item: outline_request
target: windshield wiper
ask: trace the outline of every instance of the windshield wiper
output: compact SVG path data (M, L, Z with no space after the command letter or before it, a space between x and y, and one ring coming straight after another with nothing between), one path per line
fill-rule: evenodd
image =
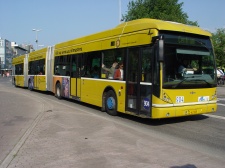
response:
M190 78L194 78L194 76L190 76L186 77L178 83L171 88L176 88L182 84L183 82Z
M208 82L204 79L195 79L190 81L204 81L207 85L211 87L212 85L212 84Z
M188 79L192 78L196 78L193 76L188 76L190 77L186 77L181 81L172 87L172 88L176 88L182 84L182 83ZM189 81L204 81L210 88L212 85L212 84L208 82L204 79L192 79Z

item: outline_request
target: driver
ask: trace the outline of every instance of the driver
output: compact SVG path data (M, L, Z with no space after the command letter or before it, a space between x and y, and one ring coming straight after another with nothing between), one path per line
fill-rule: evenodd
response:
M181 61L181 63L178 68L178 73L182 75L183 77L183 74L194 74L194 70L191 65L191 61L186 59L185 59Z

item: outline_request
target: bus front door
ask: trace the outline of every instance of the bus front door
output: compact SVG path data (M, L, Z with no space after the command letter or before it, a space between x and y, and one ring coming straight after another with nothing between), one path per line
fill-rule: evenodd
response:
M149 117L151 116L152 92L151 73L152 75L151 64L151 58L152 52L151 48L130 48L128 54L128 64L127 71L128 69L127 77L126 86L127 84L126 105L126 111L132 112L138 115L145 117Z

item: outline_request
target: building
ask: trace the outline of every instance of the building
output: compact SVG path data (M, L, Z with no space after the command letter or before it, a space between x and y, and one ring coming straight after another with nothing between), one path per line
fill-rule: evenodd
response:
M13 56L14 57L28 53L28 50L24 47L26 46L19 45L15 43L17 42L11 42L11 44Z
M11 75L12 69L12 58L17 56L21 55L34 51L33 46L31 45L24 45L26 44L19 45L15 43L17 42L11 42L8 40L4 39L0 37L0 75L2 76L6 76Z
M12 54L13 56L12 52L11 43L9 40L3 39L0 36L0 62L1 64L0 68L2 77L4 75L9 75L11 73L12 65Z

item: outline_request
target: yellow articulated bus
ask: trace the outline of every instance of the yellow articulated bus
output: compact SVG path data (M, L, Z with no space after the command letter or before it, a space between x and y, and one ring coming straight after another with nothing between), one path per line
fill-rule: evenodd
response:
M43 50L46 54L45 61L45 77L49 79L45 81L46 89L54 93L56 97L61 98L61 97L73 99L83 102L101 107L101 109L111 115L115 115L119 112L147 118L162 118L186 116L215 112L217 107L215 58L211 41L211 34L197 27L182 24L173 22L150 19L141 19L123 23L112 29L61 43ZM28 61L29 59L29 71L33 67L30 63L31 52ZM43 90L41 86L33 89Z

